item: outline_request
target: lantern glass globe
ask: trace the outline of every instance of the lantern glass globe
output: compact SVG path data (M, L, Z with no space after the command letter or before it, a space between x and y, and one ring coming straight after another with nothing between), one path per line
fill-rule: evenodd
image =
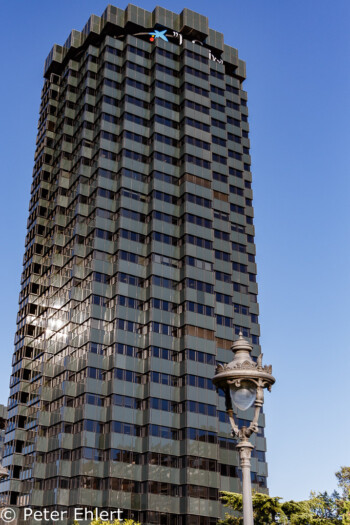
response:
M240 410L244 411L251 407L254 403L256 399L256 387L253 382L245 381L241 381L240 386L238 387L234 385L230 385L230 394L232 403Z

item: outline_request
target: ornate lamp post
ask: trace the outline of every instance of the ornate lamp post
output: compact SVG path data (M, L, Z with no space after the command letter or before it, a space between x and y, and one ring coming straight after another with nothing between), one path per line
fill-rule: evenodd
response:
M258 420L261 407L264 401L264 387L270 391L275 379L272 375L272 366L262 366L262 353L255 364L251 357L252 345L239 333L239 339L233 343L234 360L224 365L218 365L213 381L217 389L221 389L225 392L226 408L232 428L232 435L238 438L239 442L236 446L239 452L243 484L243 517L244 525L254 525L253 515L250 469L251 465L251 452L254 447L248 438L258 430ZM242 411L246 410L254 405L255 409L253 420L248 427L239 428L235 421L233 407Z

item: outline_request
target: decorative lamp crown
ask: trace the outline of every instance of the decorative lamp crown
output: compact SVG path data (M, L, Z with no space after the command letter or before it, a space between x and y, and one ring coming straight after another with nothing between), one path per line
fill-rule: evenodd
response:
M262 366L262 360L263 354L260 354L256 363L251 357L252 345L246 340L240 331L239 338L233 344L231 348L234 353L234 358L230 363L222 365L219 364L216 369L216 374L212 380L217 389L221 388L225 391L233 385L240 387L242 381L248 381L254 384L256 388L267 388L270 392L271 386L275 383L275 379L272 375L272 366L268 365Z

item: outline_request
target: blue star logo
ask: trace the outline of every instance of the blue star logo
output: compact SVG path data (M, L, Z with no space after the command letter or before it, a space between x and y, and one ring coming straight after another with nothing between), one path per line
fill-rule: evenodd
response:
M168 40L165 34L167 30L166 29L162 31L155 30L149 33L151 36L150 41L153 42L156 38L160 38L165 41L168 42Z

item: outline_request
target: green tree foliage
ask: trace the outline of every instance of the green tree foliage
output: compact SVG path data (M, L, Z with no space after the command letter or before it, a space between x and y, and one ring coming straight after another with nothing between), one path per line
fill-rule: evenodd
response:
M335 491L331 495L326 492L320 493L311 493L309 500L297 502L293 501L281 502L281 498L258 493L253 493L253 512L255 525L267 525L275 523L293 525L350 525L350 467L342 467L336 474L338 485L342 490L342 495ZM225 519L220 521L218 525L243 525L243 518L237 514L242 512L243 507L242 496L241 494L222 492L221 499L225 505L235 511L235 515L226 514Z
M335 474L338 481L338 485L342 490L342 497L340 501L340 505L342 520L342 525L350 525L350 467L342 466L339 471Z
M275 523L283 523L282 518L284 515L282 510L279 497L273 498L265 494L255 492L253 495L253 505L254 525L265 525ZM222 492L220 499L224 502L225 506L230 508L241 513L243 508L242 495L240 494L226 492ZM243 525L243 517L231 516L227 513L225 520L219 521L219 525Z
M313 524L313 515L308 501L304 501L296 502L292 500L290 501L284 502L281 506L285 516L284 523L287 523L291 525L306 525Z
M342 466L339 471L338 470L335 474L338 481L338 486L342 489L343 493L343 497L347 497L349 496L350 486L350 467L346 467Z
M316 524L320 523L331 524L341 524L341 500L340 496L338 492L334 491L331 495L326 492L316 494L312 492L311 497L309 501L310 509L314 516L314 520Z
M90 525L140 525L142 524L131 519L128 519L120 521L121 520L116 519L112 522L108 521L104 521L100 518L96 518L92 521L91 521ZM80 524L76 521L75 520L74 525L78 525Z

